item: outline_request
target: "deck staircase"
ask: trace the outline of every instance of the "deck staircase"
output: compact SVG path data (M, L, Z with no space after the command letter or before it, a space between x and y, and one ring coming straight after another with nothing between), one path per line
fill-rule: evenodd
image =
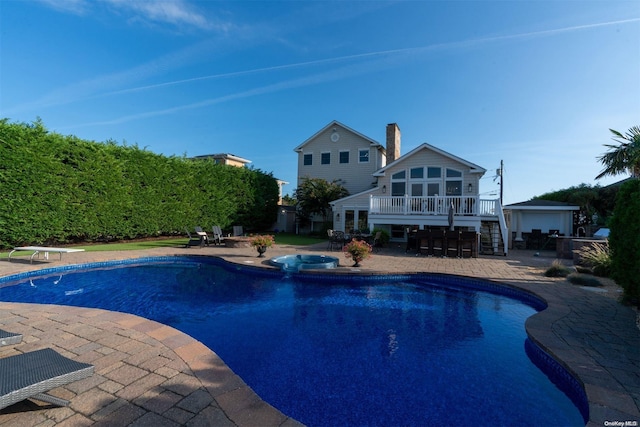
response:
M481 220L480 239L480 253L487 255L497 255L506 256L508 252L508 238L507 234L509 228L508 223L510 218L506 218L504 214L501 205L497 211L497 217L498 221L492 220Z

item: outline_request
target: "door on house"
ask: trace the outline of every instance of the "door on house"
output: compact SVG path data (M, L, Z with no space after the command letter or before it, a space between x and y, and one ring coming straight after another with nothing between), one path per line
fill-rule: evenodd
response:
M368 228L368 210L345 210L345 232L350 233L354 230L359 230L361 231Z

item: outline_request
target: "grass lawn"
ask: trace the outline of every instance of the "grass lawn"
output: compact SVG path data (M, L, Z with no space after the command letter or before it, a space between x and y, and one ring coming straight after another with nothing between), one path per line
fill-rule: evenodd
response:
M135 250L148 249L162 247L183 247L187 242L188 238L166 238L168 239L150 240L142 240L126 242L118 242L103 244L81 245L75 245L70 247L82 249L86 251L114 251ZM305 246L322 242L326 240L320 238L286 233L280 233L275 236L276 244ZM0 252L0 258L7 258L10 250ZM16 257L24 252L15 252Z

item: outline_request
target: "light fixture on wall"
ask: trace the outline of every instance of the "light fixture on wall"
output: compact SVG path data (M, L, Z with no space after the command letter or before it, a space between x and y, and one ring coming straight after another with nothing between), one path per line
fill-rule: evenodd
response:
M340 213L337 213L336 216L336 221L340 222L338 221L340 221Z
M387 187L386 189L386 185L383 185L382 188L382 192L383 194L386 193Z
M468 191L470 194L473 190L473 187L471 183L469 183L468 186Z

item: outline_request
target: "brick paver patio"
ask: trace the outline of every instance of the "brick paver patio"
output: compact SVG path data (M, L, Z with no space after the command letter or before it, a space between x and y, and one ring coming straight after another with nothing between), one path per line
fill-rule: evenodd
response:
M192 338L168 326L132 315L96 309L0 302L0 328L24 334L23 342L13 346L0 347L0 357L50 347L73 359L95 365L95 374L91 377L55 390L51 393L71 401L70 407L61 408L34 401L25 401L0 411L0 426L174 426L291 426L300 424L263 401L210 349ZM564 279L546 278L541 273L554 259L552 254L537 257L526 251L513 251L506 257L483 257L472 259L428 258L404 253L403 248L392 246L381 250L354 270L340 253L341 266L337 271L347 274L435 272L489 279L532 292L546 300L550 307L526 320L526 327L531 338L572 372L584 385L589 400L590 426L603 426L607 422L640 421L640 331L636 325L636 311L618 304L619 288L609 286L596 292L568 284ZM106 252L83 252L32 264L25 260L0 261L0 276L63 265L141 257L192 254L218 256L236 264L266 266L253 249L213 246L201 248L158 248L141 251ZM309 247L276 246L269 249L268 256L298 253L329 253L324 243Z

